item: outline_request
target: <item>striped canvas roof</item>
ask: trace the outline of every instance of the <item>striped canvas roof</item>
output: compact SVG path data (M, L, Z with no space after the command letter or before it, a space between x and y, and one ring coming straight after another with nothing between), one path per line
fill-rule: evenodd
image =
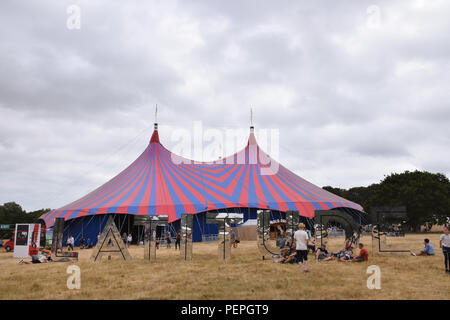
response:
M216 209L243 207L277 210L281 211L298 210L303 217L314 218L314 210L325 210L341 207L346 207L363 211L362 206L337 196L301 178L272 159L260 149L252 131L247 145L243 150L229 157L213 162L197 162L183 158L172 153L160 143L158 131L155 130L147 148L131 165L111 180L82 198L61 208L49 212L41 216L48 228L52 226L56 217L63 217L67 220L99 214L111 213L141 215L168 215L170 223L180 218L183 213L193 214Z

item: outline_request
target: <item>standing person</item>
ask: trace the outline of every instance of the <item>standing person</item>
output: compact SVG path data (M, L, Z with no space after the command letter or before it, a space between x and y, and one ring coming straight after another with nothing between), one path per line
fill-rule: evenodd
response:
M126 246L129 247L127 246L131 245L132 240L132 236L131 233L130 233L127 238Z
M235 249L236 245L236 235L233 229L231 229L230 238L231 244Z
M444 256L445 266L445 272L446 274L450 274L450 241L449 226L444 227L444 232L445 233L440 236L440 247L442 248Z
M166 248L171 248L171 236L170 231L167 231L166 234Z
M100 239L102 236L103 235L102 232L100 232L97 237L97 244L100 240Z
M152 234L152 240L155 241L155 245L156 249L159 249L159 240L157 238L157 234L155 229Z
M124 232L122 236L123 243L124 242L127 246L128 236L127 238L127 233Z
M71 249L73 252L74 248L74 239L70 234L69 236L66 243L67 243L68 249L69 250Z
M180 249L181 237L181 233L182 232L178 231L176 237L175 246L175 250L177 250L177 248Z
M351 242L355 244L355 245L358 244L359 240L359 235L357 231L355 230L351 239Z
M307 268L308 241L308 235L306 231L304 230L306 226L302 223L300 223L298 227L299 227L299 231L298 229L294 234L294 238L296 243L297 259L298 262L301 270L303 266L303 271L306 272L310 272Z
M85 238L82 236L80 240L80 249L84 249L85 247Z

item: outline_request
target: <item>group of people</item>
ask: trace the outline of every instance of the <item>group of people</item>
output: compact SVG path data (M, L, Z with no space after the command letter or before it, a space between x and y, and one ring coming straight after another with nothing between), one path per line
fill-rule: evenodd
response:
M302 272L309 272L308 267L308 252L311 251L315 254L316 261L329 261L334 260L344 262L365 262L369 260L369 254L363 243L358 244L359 251L358 255L354 255L352 246L353 240L346 240L345 247L336 253L327 251L326 242L323 242L320 247L316 249L314 240L305 228L304 224L300 223L297 230L294 234L294 239L292 243L288 242L278 242L280 246L280 254L274 262L281 263L298 263ZM443 251L445 268L445 273L450 275L450 241L449 226L445 226L444 233L440 237L440 247ZM435 255L435 249L427 237L424 241L424 249L416 253L410 252L414 256L430 256Z
M80 240L80 249L88 249L93 247L92 243L91 242L90 238L87 239L87 242L83 236L82 236Z
M164 239L166 244L166 248L169 249L171 248L172 238L170 231L167 231L162 238ZM180 231L178 231L175 241L175 250L180 248L181 235ZM159 249L160 242L157 238L155 241L156 248ZM154 236L156 239L156 232Z
M169 249L171 248L172 240L172 236L169 230L164 234L163 239L164 239L166 244L166 248ZM181 239L181 231L178 231L175 238L175 250L180 249ZM156 248L159 249L160 242L157 238L155 241ZM154 236L156 239L156 234Z
M122 236L122 239L123 241L126 246L126 247L130 247L128 246L132 243L133 237L132 239L132 235L131 233L127 235L128 234L124 232Z
M236 248L239 242L240 242L237 238L235 233L233 229L230 233L230 240L233 247ZM167 231L164 236L164 237L166 244L166 248L171 248L172 238L170 231ZM178 231L175 238L175 250L180 250L181 240L181 231ZM156 247L159 248L159 242L157 239L156 243Z
M80 249L88 249L93 247L93 246L89 237L87 240L87 242L83 235L80 239ZM75 242L74 237L71 235L69 235L66 242L67 248L68 251L72 251L74 250Z
M369 254L363 243L358 243L359 252L358 256L353 254L353 248L350 241L345 241L345 247L336 253L328 252L326 246L326 242L322 243L321 247L318 248L315 253L316 261L326 261L335 260L343 262L361 262L368 261Z
M359 254L354 257L353 252L352 241L346 241L345 246L343 249L336 253L328 252L326 247L326 243L322 243L320 247L316 249L315 244L310 232L306 229L304 224L300 223L297 230L294 234L294 239L292 243L288 241L280 250L280 256L273 262L282 263L298 263L302 272L309 272L308 265L308 255L309 251L313 252L316 258L316 261L328 261L333 260L349 262L359 262L368 261L369 254L363 243L359 243Z
M164 233L163 239L165 240L166 248L171 248L172 240L172 236L170 230ZM90 248L94 247L93 246L89 238L86 243L86 239L82 236L80 240L80 249ZM131 244L133 239L131 233L127 235L127 233L123 232L122 239L127 248ZM233 229L230 234L231 244L235 249L240 241L237 238L236 234ZM66 242L67 247L69 252L74 250L75 241L72 235L69 236ZM178 231L175 238L175 250L180 249L181 239L181 231ZM103 233L99 233L97 237L97 242L99 241ZM160 241L156 240L156 248L159 249Z
M445 226L447 227L444 227L444 232L445 233L440 236L440 248L442 249L444 257L445 272L446 274L450 274L450 241L449 226ZM430 242L429 238L425 238L424 241L424 249L416 253L412 252L411 251L411 255L416 256L431 256L435 255L435 251L434 247Z

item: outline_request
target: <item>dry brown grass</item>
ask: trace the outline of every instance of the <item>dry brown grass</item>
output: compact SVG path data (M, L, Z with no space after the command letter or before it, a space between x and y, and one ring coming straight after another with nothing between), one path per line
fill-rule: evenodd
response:
M238 248L232 251L233 256L231 261L224 262L217 259L217 243L194 243L194 260L187 262L180 260L178 251L162 248L157 251L157 262L151 264L143 260L143 248L134 246L129 250L134 259L127 262L114 259L94 263L89 260L92 250L80 250L80 260L74 263L81 268L81 290L69 290L66 286L68 275L65 268L72 263L58 263L19 265L18 260L13 258L11 253L0 252L0 299L450 299L450 276L444 273L442 251L438 248L439 238L437 234L427 235L436 248L436 257L414 257L404 253L390 253L373 256L370 236L362 239L370 253L369 263L361 263L315 262L312 255L309 256L311 273L300 273L298 265L284 265L261 260L256 247L256 243L252 241L242 242ZM388 244L417 251L421 249L424 235L408 235L404 238L388 238ZM381 290L368 290L366 284L367 277L366 268L372 264L378 265L382 271ZM342 238L330 240L329 245L337 249L343 242Z

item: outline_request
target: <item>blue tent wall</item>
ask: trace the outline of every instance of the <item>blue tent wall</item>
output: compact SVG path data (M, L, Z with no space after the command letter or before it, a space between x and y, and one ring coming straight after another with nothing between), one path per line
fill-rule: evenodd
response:
M69 235L73 235L75 242L75 246L79 246L81 237L83 236L87 242L89 238L92 245L96 245L98 239L97 238L98 234L102 231L105 226L107 221L108 215L104 214L100 215L96 215L75 219L65 222L64 232L63 237L63 245L65 245Z
M63 244L65 245L69 235L73 235L75 242L75 246L79 246L81 237L84 236L85 240L90 240L92 245L96 245L98 234L102 231L106 224L109 215L116 217L116 214L99 214L70 220L65 222L64 234L63 239ZM196 214L194 217L193 238L193 242L202 242L202 235L218 234L218 229L217 225L211 224L206 224L206 212ZM221 210L217 210L228 212L243 213L244 221L257 218L256 208L233 208L235 209ZM180 228L180 219L171 223L169 229L173 237L176 233ZM125 230L121 230L126 219L126 215L117 215L120 216L118 222L115 222L120 233L129 231Z

